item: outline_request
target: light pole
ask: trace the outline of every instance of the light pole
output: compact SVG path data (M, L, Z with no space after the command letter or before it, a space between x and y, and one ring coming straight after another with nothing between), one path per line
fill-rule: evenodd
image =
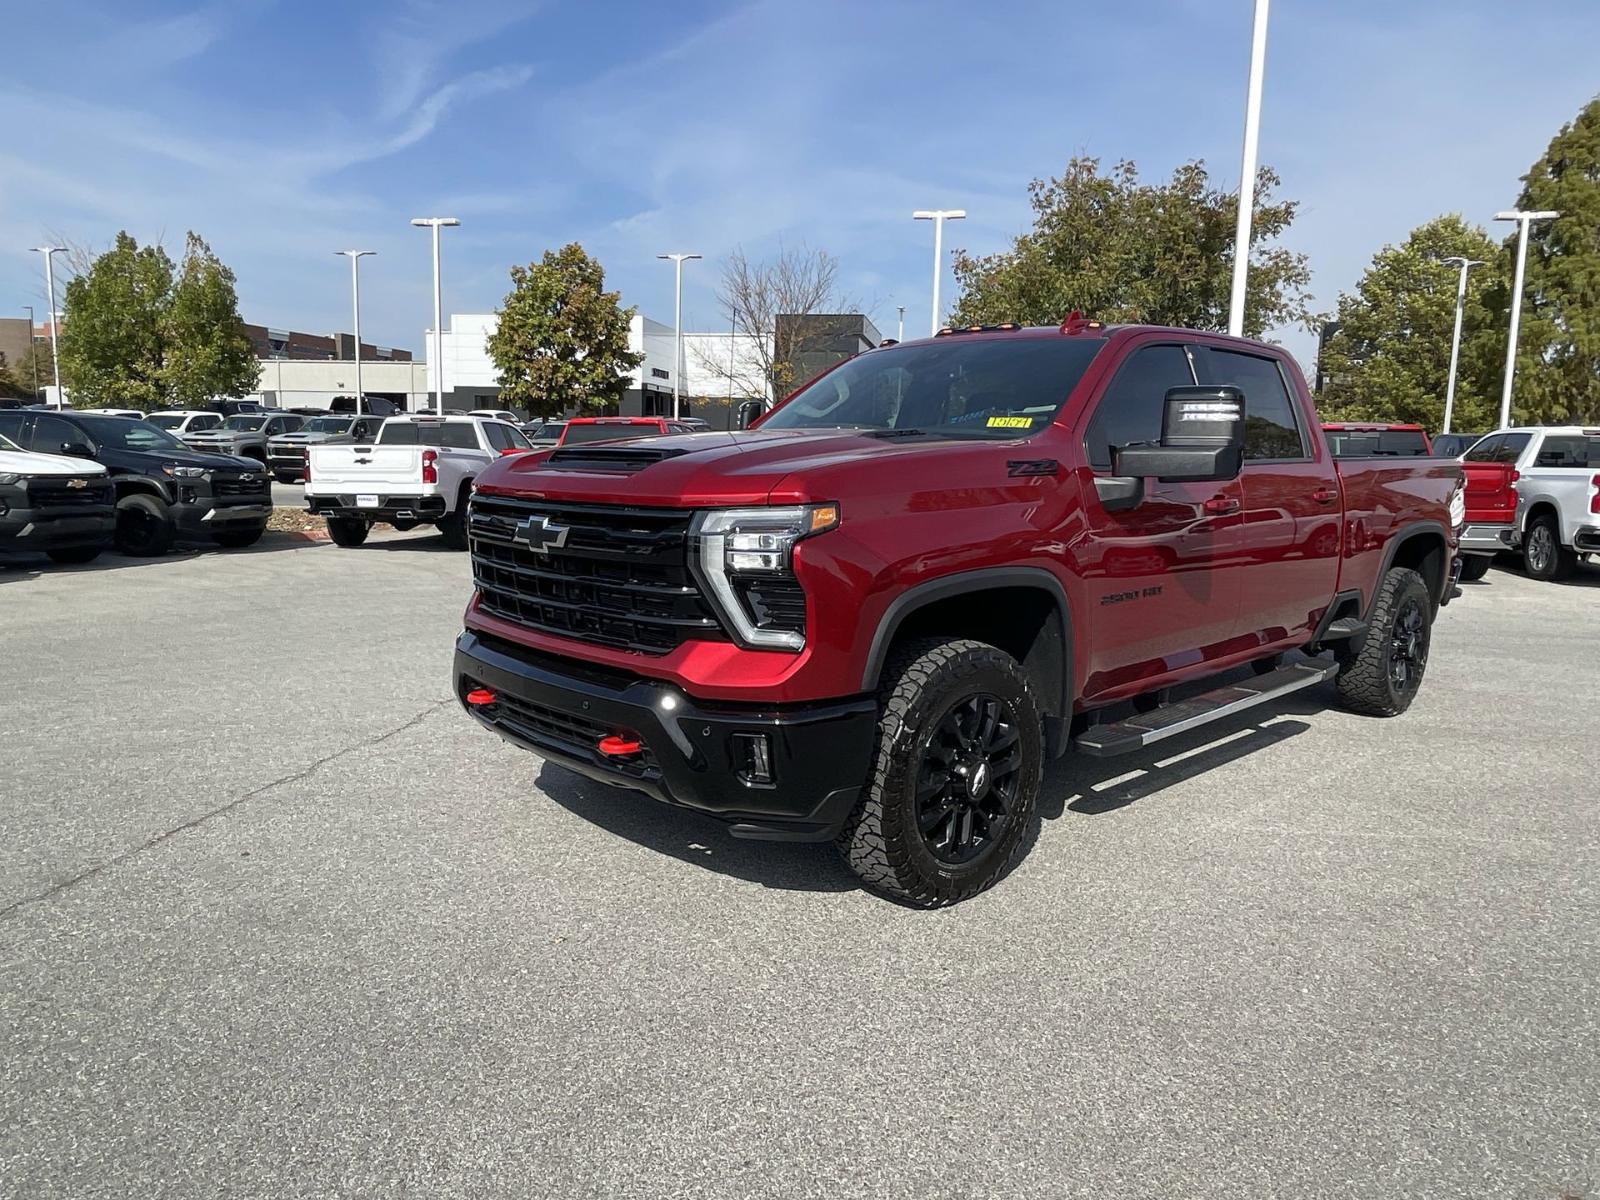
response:
M897 305L898 317L898 324L897 341L904 341L904 324L906 305Z
M28 341L30 362L32 363L33 383L33 398L36 403L39 399L39 390L37 356L34 352L35 332L35 314L32 306L24 306L28 313L29 321L29 337Z
M47 290L51 316L50 329L53 375L55 391L56 407L64 407L64 398L60 381L57 333L58 321L56 314L53 278L53 254L66 251L66 247L52 246L42 246L31 249L44 255Z
M1469 271L1472 267L1486 264L1481 260L1471 260L1461 256L1451 256L1440 260L1446 265L1458 266L1460 272L1457 292L1446 401L1444 409L1442 433L1449 434L1451 430L1460 341L1462 329L1464 304Z
M935 230L932 293L932 309L930 317L930 336L936 335L939 327L939 298L942 269L942 228L945 220L964 219L967 215L965 210L917 210L912 214L914 220L933 220Z
M673 261L675 266L675 319L674 323L675 335L675 359L673 371L673 418L680 417L680 383L683 365L681 307L682 270L684 261L701 259L703 255L684 253L657 254L658 259Z
M358 263L360 257L376 254L369 250L341 250L334 253L349 257L352 271L353 320L356 391L356 402L355 415L358 419L363 414L364 394L362 380Z
M1242 336L1244 321L1258 144L1260 110L1268 19L1269 0L1255 0L1251 55L1241 167L1241 177L1235 239L1235 260L1233 266L1228 331L1232 336Z
M432 227L432 244L434 331L433 364L435 407L439 415L443 416L442 359L442 313L440 271L440 228L459 226L460 220L450 217L412 218L411 225L419 227Z
M1499 428L1506 428L1510 426L1512 396L1519 330L1526 252L1530 223L1536 220L1551 220L1560 216L1559 212L1548 210L1531 211L1525 210L1511 210L1497 213L1494 219L1498 221L1515 221L1519 226L1517 256L1515 265L1507 356L1500 413Z

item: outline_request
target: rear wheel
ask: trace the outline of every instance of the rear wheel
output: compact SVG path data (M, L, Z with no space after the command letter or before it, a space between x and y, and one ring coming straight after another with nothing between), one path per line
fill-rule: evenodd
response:
M46 553L52 561L63 564L83 564L94 560L101 553L102 547L98 546L80 546L78 547L64 547L47 549Z
M1525 564L1528 574L1535 578L1547 581L1561 580L1572 574L1576 563L1576 555L1561 545L1558 525L1553 516L1546 514L1534 519L1528 526L1523 547Z
M1491 555L1463 555L1462 560L1461 579L1468 581L1477 581L1483 579L1487 574L1492 561Z
M243 548L256 544L264 534L266 526L262 525L245 528L220 531L215 535L216 543L225 548Z
M361 545L366 541L370 530L370 524L357 518L332 517L326 518L330 537L334 544L343 547L352 547Z
M144 494L134 494L122 498L117 504L114 543L118 551L128 556L160 556L170 549L176 537L176 524L167 505L159 498Z
M274 473L274 477L277 482L285 484L297 483L302 481L301 473L280 471Z
M470 483L464 483L457 498L453 510L438 522L438 528L447 547L454 550L466 550L469 545L467 526L467 511L470 501Z
M1393 716L1405 711L1415 697L1425 672L1431 640L1432 600L1422 576L1410 568L1392 568L1382 577L1367 629L1358 646L1350 648L1341 659L1342 669L1337 682L1338 697L1345 708L1374 716Z
M1019 663L996 647L970 640L928 640L906 644L885 667L875 759L866 789L837 839L846 862L869 888L906 903L927 908L954 904L988 888L1005 875L1026 847L1035 819L1043 756L1041 712Z

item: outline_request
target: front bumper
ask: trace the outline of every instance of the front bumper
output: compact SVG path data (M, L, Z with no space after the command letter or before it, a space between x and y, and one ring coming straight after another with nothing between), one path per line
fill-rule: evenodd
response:
M856 803L869 772L877 719L876 702L870 697L794 706L760 706L702 702L658 680L547 655L469 630L458 637L454 666L454 692L475 719L507 740L590 778L643 792L660 801L706 814L729 825L733 836L769 840L819 841L833 838ZM748 783L737 757L735 734L765 736L771 749L771 784ZM621 735L641 742L641 752L622 758L603 755L597 745L607 735ZM491 706L465 706L465 694L483 686L498 696Z
M1462 553L1477 554L1495 554L1512 548L1513 525L1507 524L1503 525L1489 524L1468 524L1460 531L1459 548Z
M376 494L377 506L360 506L356 494L307 495L308 512L319 515L392 523L397 520L424 523L436 523L446 515L446 501L442 495L398 495Z
M222 528L230 528L253 524L264 524L271 515L272 505L268 503L217 504L208 499L174 505L172 511L179 530L186 534L199 534Z
M110 503L87 510L82 506L66 508L8 508L0 518L0 550L29 551L109 544L115 529L115 509Z

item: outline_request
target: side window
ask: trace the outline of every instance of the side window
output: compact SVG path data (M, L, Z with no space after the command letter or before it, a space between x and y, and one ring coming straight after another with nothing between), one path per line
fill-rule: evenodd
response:
M1084 439L1085 451L1092 467L1110 469L1112 447L1159 443L1165 394L1171 387L1192 386L1195 382L1187 354L1179 345L1157 345L1140 348L1120 368L1100 398Z
M1493 461L1501 463L1515 463L1531 439L1531 435L1527 433L1509 433L1504 436L1497 450Z
M503 427L505 433L509 440L512 447L522 449L532 449L531 444L526 435L514 425L508 425Z
M501 451L512 447L512 443L505 431L505 426L498 422L485 422L483 426L485 437L491 449Z
M204 415L193 418L188 427L188 431L201 431L222 427L223 419L218 415Z
M1493 435L1484 438L1475 443L1468 452L1463 455L1463 461L1470 462L1496 462L1498 451L1503 441L1503 435Z
M280 418L282 432L295 432L300 430L303 426L305 422L303 417L296 415L291 415Z
M1210 384L1237 386L1244 393L1246 414L1244 456L1245 460L1302 459L1310 455L1300 427L1297 411L1278 363L1274 359L1208 347L1204 353L1209 365Z
M24 416L21 412L13 411L0 411L0 436L4 436L17 445L22 445L22 428Z
M63 454L63 446L70 443L85 443L90 439L76 427L56 416L40 415L35 421L32 436L32 449L40 453Z
M476 450L480 448L473 422L463 421L446 422L440 429L440 445L444 447Z

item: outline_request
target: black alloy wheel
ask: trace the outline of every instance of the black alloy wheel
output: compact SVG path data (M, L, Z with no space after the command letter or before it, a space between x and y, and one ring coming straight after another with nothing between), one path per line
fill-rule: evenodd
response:
M1391 632L1388 667L1392 689L1396 695L1402 696L1414 692L1421 680L1427 661L1430 629L1423 601L1415 596L1408 596L1396 613Z
M936 722L922 748L917 779L916 798L918 827L926 849L938 862L967 866L988 853L1003 837L1016 806L1023 757L1016 717L1008 703L990 693L978 693L959 700Z

